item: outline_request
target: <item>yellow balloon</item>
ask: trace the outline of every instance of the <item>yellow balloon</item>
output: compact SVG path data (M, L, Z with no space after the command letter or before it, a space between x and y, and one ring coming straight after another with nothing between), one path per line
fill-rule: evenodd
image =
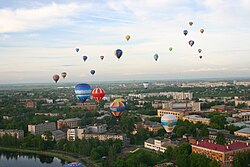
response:
M125 38L127 41L130 39L130 35L126 35Z

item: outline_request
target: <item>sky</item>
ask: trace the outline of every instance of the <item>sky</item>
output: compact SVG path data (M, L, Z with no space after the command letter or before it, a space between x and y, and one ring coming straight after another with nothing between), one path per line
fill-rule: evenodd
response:
M114 0L23 0L0 0L0 83L25 83L52 82L52 75L67 71L67 79L60 79L59 82L115 81L120 80L156 80L183 79L231 77L250 77L250 49L249 45L250 37L250 0L244 0L167 0L124 0L120 1ZM115 49L123 49L123 54L119 62L114 54ZM88 60L84 63L81 56L88 55ZM188 44L188 40L194 40L193 48ZM157 53L160 58L156 62L153 57ZM188 30L188 36L183 36L183 30ZM131 37L129 41L124 40L128 33ZM95 75L89 74L92 69L96 71ZM99 60L101 55L105 56L104 61ZM204 34L199 33L201 28L205 30ZM189 21L193 21L193 26L188 25ZM74 51L76 47L80 48L79 52ZM169 52L169 47L173 47L173 51ZM201 54L198 53L198 49L202 49ZM199 60L200 54L204 57Z

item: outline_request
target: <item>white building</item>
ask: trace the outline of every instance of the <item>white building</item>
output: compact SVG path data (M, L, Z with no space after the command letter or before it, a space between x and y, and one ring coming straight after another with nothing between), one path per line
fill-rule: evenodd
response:
M103 133L107 132L107 124L101 124L103 125L99 125L87 126L87 133Z
M11 129L0 129L0 138L5 135L9 135L10 136L18 138L16 139L20 139L24 138L24 131L23 130Z
M36 135L40 135L44 132L47 131L51 131L51 132L56 130L56 124L55 122L51 122L45 121L47 122L35 125L28 125L28 130L31 134Z
M86 132L86 128L81 128L77 127L79 128L68 129L67 132L67 140L70 141L75 141L78 137L78 139L82 139L82 133Z
M166 138L162 140L158 140L150 138L148 139L144 142L144 147L148 149L160 152L165 152L168 146L169 147L173 147L177 146L177 145L173 143L170 139L166 139Z
M238 118L242 120L240 121L250 121L250 112L241 112L243 113L232 114L233 119L234 118Z

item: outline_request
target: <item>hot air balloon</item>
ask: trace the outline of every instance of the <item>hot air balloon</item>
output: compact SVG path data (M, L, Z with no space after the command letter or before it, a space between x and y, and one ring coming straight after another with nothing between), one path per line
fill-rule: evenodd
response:
M184 30L183 33L185 36L188 34L188 30Z
M61 75L64 79L67 75L67 73L66 72L62 72Z
M148 82L144 82L143 85L145 89L147 89L149 85L149 83Z
M100 88L96 88L92 91L92 95L98 103L99 102L100 102L105 95L105 93L104 89Z
M189 25L192 26L193 24L192 20L191 22L190 20Z
M173 49L173 47L169 47L169 51L172 51Z
M171 133L176 125L177 121L177 119L175 115L169 114L164 114L161 118L161 123L166 131L166 132Z
M117 98L119 99L115 99L114 102L122 102L126 107L126 103L125 99L121 98Z
M200 32L203 33L204 33L204 29L200 29Z
M74 49L77 51L75 52L79 52L80 49L78 48Z
M121 57L123 53L121 49L117 49L117 51L116 49L114 53L115 55L118 59L118 61Z
M55 82L57 83L60 77L58 76L60 75L54 74L56 75L52 75L54 76L52 77Z
M125 109L125 105L121 102L115 102L115 101L111 103L110 106L110 111L117 119L118 122L119 120L119 118L123 113Z
M86 61L88 57L87 56L83 56L84 63Z
M74 163L67 164L66 167L84 167L84 165L80 163L76 162L72 162Z
M155 54L154 57L155 61L157 61L159 57L158 54Z
M191 40L188 42L191 47L194 45L194 41L192 40Z
M202 56L199 56L200 59L202 59Z
M83 84L79 84L75 86L75 92L76 96L82 103L84 102L90 97L92 90L89 84L81 83Z
M104 56L100 56L100 59L103 60L104 58Z
M95 70L91 70L90 72L93 76L95 74Z
M125 38L127 41L130 39L130 35L126 35Z
M202 51L202 49L198 49L198 52L201 53Z

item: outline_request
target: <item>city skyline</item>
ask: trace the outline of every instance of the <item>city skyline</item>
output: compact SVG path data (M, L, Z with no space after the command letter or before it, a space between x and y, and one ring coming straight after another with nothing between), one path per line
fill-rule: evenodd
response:
M60 79L61 82L96 81L129 80L155 80L209 78L249 77L250 68L248 64L250 63L248 42L250 38L250 24L247 20L250 13L250 2L246 0L236 2L232 0L228 1L223 0L219 1L207 0L202 2L185 0L177 2L173 0L143 1L134 2L129 0L118 2L112 0L108 1L51 1L47 0L43 1L14 0L8 1L2 0L0 4L0 59L0 65L1 83L10 83L53 82L51 76L65 71L69 74L65 80ZM119 48L123 50L123 57L118 61L113 52ZM194 47L190 47L187 42L191 39L195 41ZM159 54L159 61L154 61L153 56L155 53ZM203 58L199 60L198 48L203 50L201 54ZM85 63L81 60L83 55L87 55L88 59ZM127 42L124 35L131 34L131 39ZM89 70L96 69L96 74L92 77ZM189 32L187 36L182 35L186 28ZM206 29L203 35L198 31L202 28ZM194 21L193 27L188 25L188 21ZM99 60L101 55L105 56L104 61ZM79 52L74 51L76 47L80 48ZM173 47L173 51L169 51L168 47Z

